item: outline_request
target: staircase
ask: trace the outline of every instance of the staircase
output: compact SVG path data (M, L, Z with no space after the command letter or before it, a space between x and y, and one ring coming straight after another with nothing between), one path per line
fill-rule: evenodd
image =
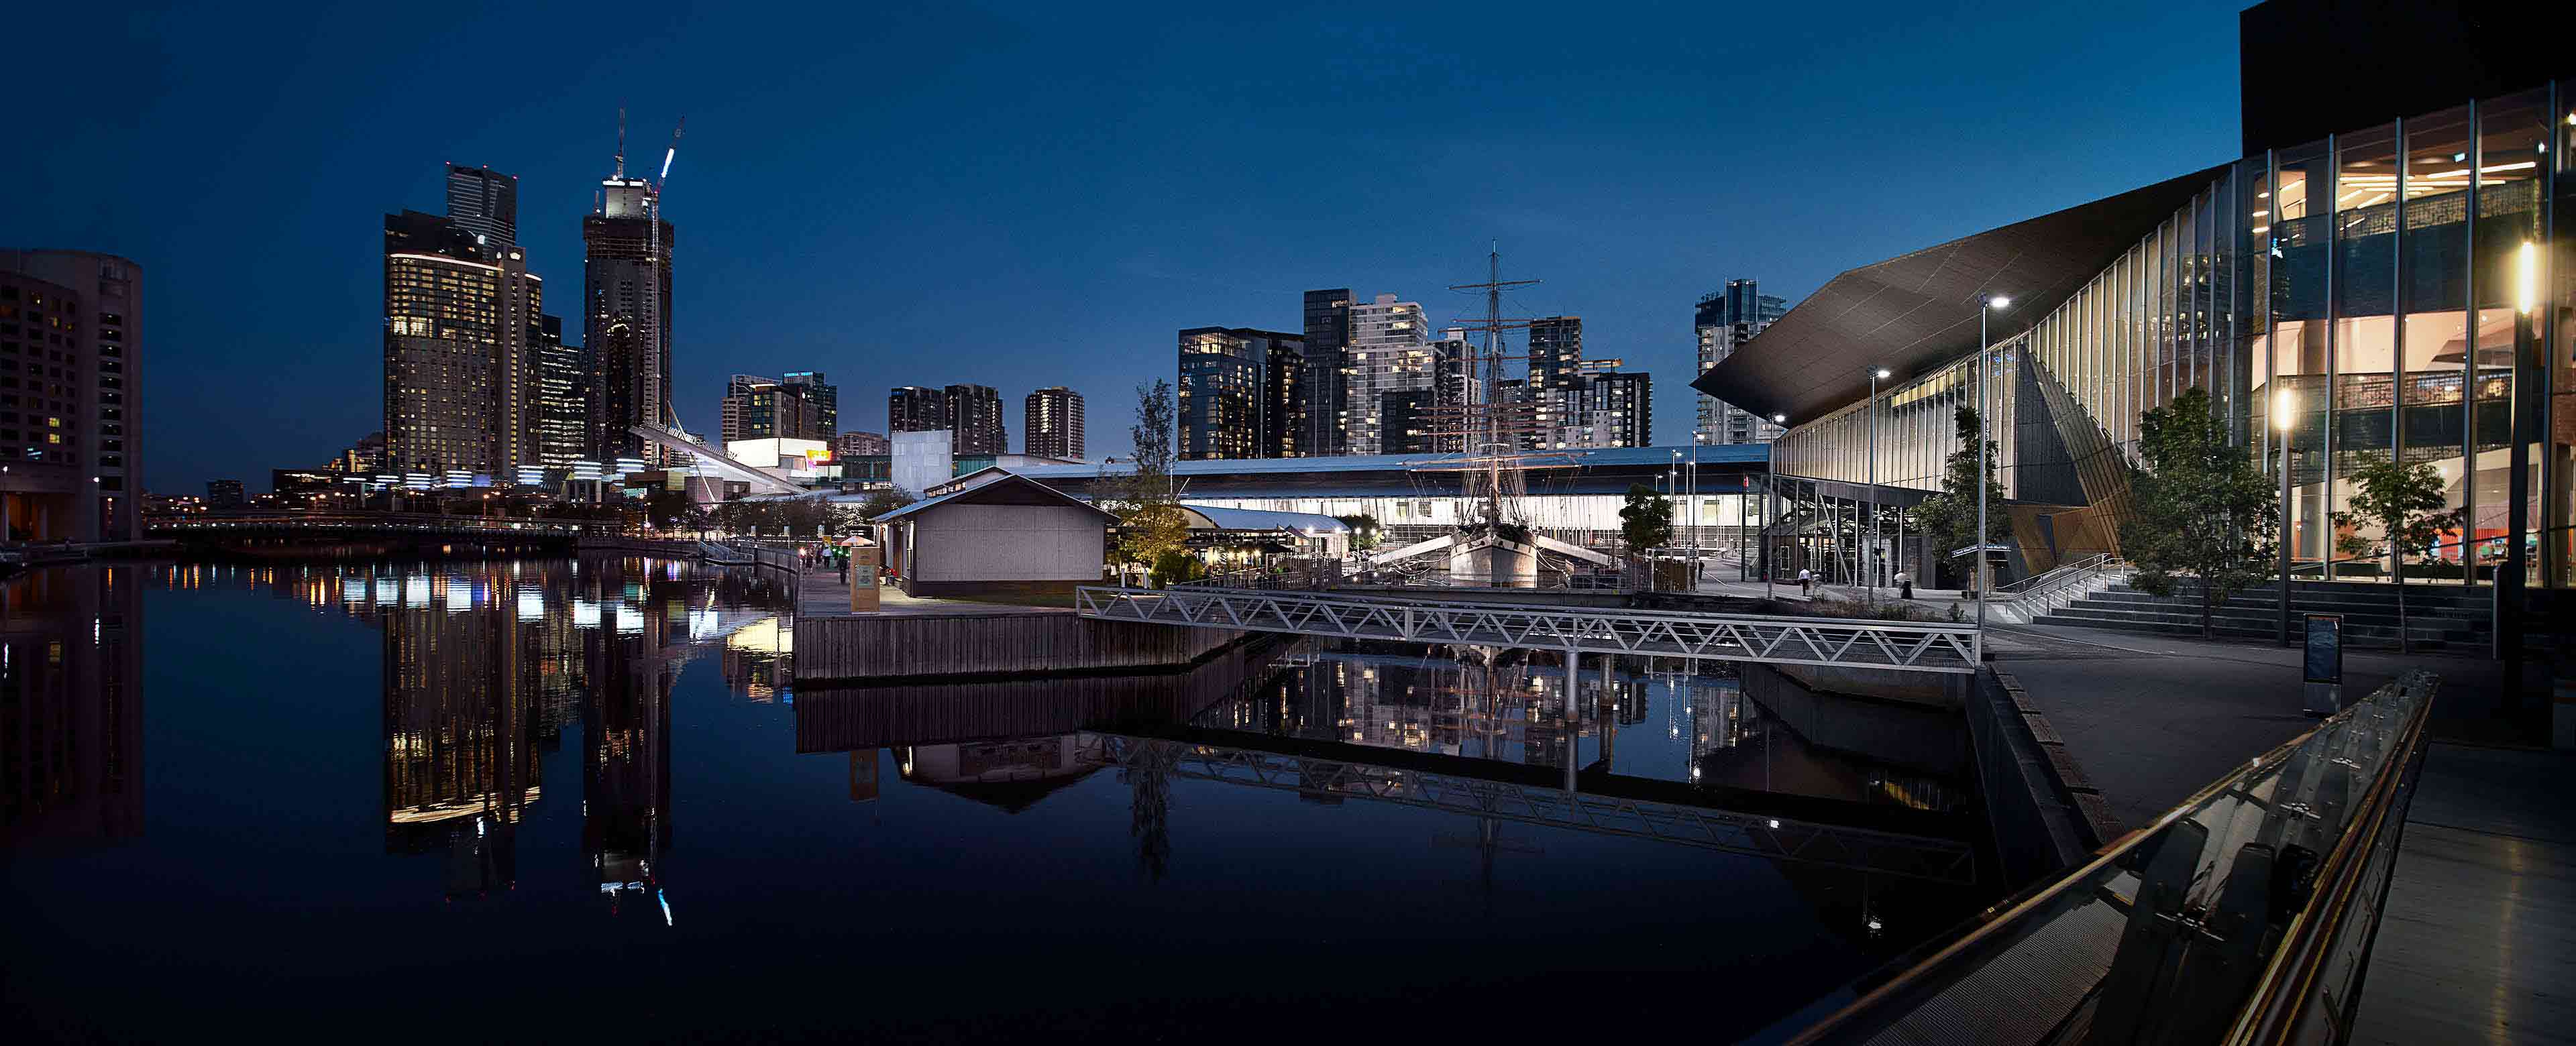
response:
M2178 587L2174 596L2161 597L2135 589L2124 580L2036 616L2034 623L2192 636L2200 634L2199 594L2189 587ZM2481 652L2487 648L2493 624L2491 593L2486 588L2417 584L2405 586L2407 631L2412 649ZM2350 647L2397 648L2398 605L2395 585L2337 582L2293 582L2291 594L2294 632L2299 628L2298 615L2308 613L2343 613L2345 641ZM2212 613L2212 632L2219 637L2273 640L2278 629L2278 585L2274 583L2233 595Z

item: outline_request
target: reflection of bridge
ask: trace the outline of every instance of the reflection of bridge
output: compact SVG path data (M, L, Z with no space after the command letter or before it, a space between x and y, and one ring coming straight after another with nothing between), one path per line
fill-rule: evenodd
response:
M1403 768L1331 758L1105 733L1083 733L1077 745L1077 758L1127 769L1142 764L1179 777L1341 798L1360 798L1472 816L1655 840L1777 860L1806 862L1956 883L1975 881L1971 845L1961 841L1728 810L1598 791L1577 791L1506 779L1517 766L1485 760L1433 757L1458 766L1454 771ZM1365 750L1367 758L1381 760L1397 753ZM1632 778L1634 784L1660 784Z
M1832 666L1960 674L1973 673L1980 661L1981 637L1973 625L1666 612L1600 608L1541 607L1328 593L1211 588L1142 589L1086 586L1076 589L1080 615L1100 619L1356 639L1563 650L1570 652Z

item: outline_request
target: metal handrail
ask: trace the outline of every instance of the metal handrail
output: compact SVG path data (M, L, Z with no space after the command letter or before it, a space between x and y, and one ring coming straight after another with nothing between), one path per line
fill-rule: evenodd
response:
M2098 554L2078 564L2051 571L2034 580L2046 580L2047 584L2030 588L2002 597L1998 602L2015 606L2034 601L2049 610L2054 610L2092 593L2098 583L2123 579L2135 572L2129 563L2106 554Z
M2048 1042L2078 1008L2091 1005L2096 1028L2141 1021L2140 1036L2161 1041L2268 1043L2292 1040L2304 1021L2326 1027L2350 1016L2358 957L2377 918L2344 919L2344 913L2384 899L2391 824L2402 817L2426 743L2424 728L2439 679L2420 669L2409 672L2302 735L2231 771L2149 824L2115 841L2066 874L2010 898L1954 939L1929 943L1854 984L1859 998L1809 1026L1780 1028L1796 1043L1871 1042L1920 1018L1929 1026L1954 1027L1965 1007L2008 998L2020 1010L1980 1026L1987 1041ZM2271 874L2276 863L2304 854L2324 856L2313 879ZM2033 962L2100 973L2032 982ZM2261 966L2261 977L2177 976L2176 970L2243 968Z
M1076 587L1077 612L1089 618L1342 638L1566 650L1578 653L1622 654L1964 674L1974 673L1982 660L1982 635L1974 625L1857 619L1713 614L1215 588L1138 589L1103 586Z
M1996 586L1994 595L2008 597L2044 584L2077 571L2088 569L2113 558L2110 553L2098 553L2073 563L2063 564L2047 572L2004 585Z

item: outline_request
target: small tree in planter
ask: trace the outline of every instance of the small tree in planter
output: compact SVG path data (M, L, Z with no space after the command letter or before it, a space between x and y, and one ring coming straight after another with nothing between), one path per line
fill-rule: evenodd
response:
M1632 484L1619 511L1622 538L1631 556L1643 560L1648 551L1671 543L1674 532L1674 510L1671 501L1644 484ZM1645 560L1651 588L1652 560Z
M2179 575L2193 575L2199 583L2203 637L2211 636L2214 609L2235 592L2270 576L2280 517L2270 487L2245 448L2230 445L2226 421L2212 412L2209 394L2194 387L2142 416L2140 447L2147 468L2132 475L2133 515L2120 526L2122 550L2139 569L2131 584L2160 597L2174 593Z
M2360 456L2356 466L2347 477L2354 487L2349 509L2332 515L2337 526L2356 527L2374 523L2381 527L2389 550L2391 573L2398 587L2399 642L2402 653L2410 650L2403 559L2406 548L2427 548L2437 543L2445 527L2458 518L2459 510L2447 508L2446 485L2437 469L2427 463L2401 464L2389 453L2371 453ZM2370 552L2368 543L2355 537L2343 549L2350 555Z

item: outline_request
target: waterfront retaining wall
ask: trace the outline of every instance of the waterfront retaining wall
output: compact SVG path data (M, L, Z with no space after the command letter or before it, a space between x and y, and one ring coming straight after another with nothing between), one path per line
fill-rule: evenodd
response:
M2010 675L1986 668L1967 691L1964 707L1981 791L2007 886L2017 887L2074 864L2122 832L2121 827L2042 714Z
M1239 639L1244 633L1229 630L1093 620L1067 612L1024 612L976 614L900 614L805 617L796 622L795 669L797 681L864 681L927 677L1039 675L1075 672L1130 671L1187 666Z

